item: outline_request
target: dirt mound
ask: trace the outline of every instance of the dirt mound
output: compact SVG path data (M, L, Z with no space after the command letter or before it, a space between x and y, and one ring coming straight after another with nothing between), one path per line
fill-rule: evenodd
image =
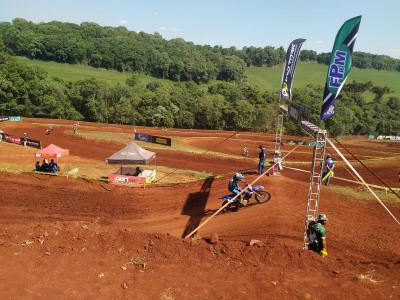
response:
M154 299L161 298L189 299L195 295L198 299L221 298L264 298L268 290L268 297L289 299L298 298L319 298L340 299L351 289L355 298L375 298L381 295L399 297L400 266L398 262L400 250L400 234L394 223L377 204L353 199L348 196L339 198L327 188L322 191L321 210L328 214L330 221L328 227L328 259L323 259L313 253L301 250L307 184L284 177L265 178L261 181L272 194L272 200L266 204L245 208L236 213L226 213L211 221L199 234L205 238L217 232L220 240L211 245L203 239L192 241L182 241L179 236L203 220L222 204L217 198L226 193L226 178L207 183L185 184L144 189L112 188L111 192L98 183L52 177L38 179L29 174L15 175L0 173L2 183L0 247L0 261L3 271L0 276L0 289L5 297L18 296L23 298L48 297L68 298L77 297ZM249 247L250 239L259 239L261 243ZM400 210L393 208L396 214L400 214ZM249 181L255 176L247 175Z

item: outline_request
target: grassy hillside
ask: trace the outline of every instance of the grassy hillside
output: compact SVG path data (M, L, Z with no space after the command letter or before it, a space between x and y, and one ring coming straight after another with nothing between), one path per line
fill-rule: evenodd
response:
M75 81L90 78L94 78L111 84L124 83L126 79L130 77L132 73L108 70L79 65L64 64L37 60L33 60L23 57L15 57L20 61L30 65L43 67L51 76L58 77L67 81ZM395 95L400 96L400 72L381 71L370 69L361 69L353 68L349 76L349 82L353 80L364 82L371 81L376 85L389 87L395 91ZM268 90L279 89L283 65L273 67L252 67L246 69L246 74L250 83L255 85L264 90ZM315 63L298 63L293 87L303 87L310 83L315 84L324 85L328 66ZM140 84L145 84L151 81L158 81L171 82L168 80L163 80L141 74L138 74L138 79Z
M110 84L125 83L126 79L130 77L133 73L125 72L120 72L113 70L109 70L80 65L69 64L65 64L54 62L48 61L32 60L25 57L18 57L14 57L19 61L27 64L28 65L37 66L41 67L47 71L49 75L60 78L66 81L76 81L91 78L95 78L101 81L106 82ZM139 83L145 84L151 81L157 81L162 80L152 77L141 74L137 74Z
M394 90L394 94L400 97L400 72L380 71L372 69L363 69L353 68L350 73L348 80L348 82L354 81L352 80L363 82L370 81L379 86L387 86ZM283 65L272 67L255 67L247 68L246 72L249 82L256 85L263 90L279 89L282 73ZM294 82L292 88L303 87L310 83L313 84L324 85L327 72L327 65L325 65L314 63L299 63L297 67Z

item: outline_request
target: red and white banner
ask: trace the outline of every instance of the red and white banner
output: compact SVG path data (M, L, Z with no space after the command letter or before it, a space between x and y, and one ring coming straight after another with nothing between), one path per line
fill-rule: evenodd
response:
M115 185L128 186L134 186L141 185L145 184L146 180L146 178L144 177L136 176L132 176L116 174L109 174L108 177L110 183Z

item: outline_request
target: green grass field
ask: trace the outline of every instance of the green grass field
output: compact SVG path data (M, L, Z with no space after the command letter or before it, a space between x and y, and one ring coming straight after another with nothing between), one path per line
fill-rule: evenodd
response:
M109 70L74 64L66 64L48 61L32 60L25 57L21 57L17 56L16 59L20 62L22 62L28 65L41 67L47 71L50 76L60 78L66 81L76 81L84 79L95 78L101 81L106 82L112 85L119 83L125 83L127 78L131 77L132 73L126 72L120 72L113 70ZM139 84L146 84L151 81L158 81L163 79L158 79L153 77L142 74L137 74L138 78ZM164 82L169 82L168 80L164 80Z
M393 96L394 95L400 96L400 72L380 71L372 69L364 69L352 68L347 82L355 81L364 82L371 81L374 85L381 86L386 86L394 90ZM246 69L246 74L250 83L256 85L263 90L278 90L279 88L282 74L283 65L272 67L251 67ZM325 83L327 72L327 65L325 65L314 63L298 63L292 89L298 87L303 87L309 84L315 84L323 86Z
M125 83L125 80L131 76L131 73L96 68L80 65L63 64L59 63L36 60L31 60L24 57L15 57L18 61L23 62L29 65L41 67L47 71L49 75L60 78L66 81L75 81L83 79L94 78L110 84ZM387 86L394 90L394 95L400 96L400 72L381 71L370 69L361 69L353 68L349 76L348 83L353 80L362 82L371 81L376 85L381 86ZM251 67L246 69L246 74L250 83L255 85L264 90L278 90L280 84L283 65L271 67ZM292 88L303 87L309 84L315 84L323 86L326 78L327 66L315 63L299 63L297 67L294 82ZM141 74L138 74L139 84L146 84L151 81L161 81L170 83L170 80L164 80Z

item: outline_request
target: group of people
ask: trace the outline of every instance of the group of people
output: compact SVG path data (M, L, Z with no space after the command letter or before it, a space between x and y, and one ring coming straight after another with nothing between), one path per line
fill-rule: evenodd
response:
M50 164L47 159L44 159L42 164L41 165L39 161L36 161L35 168L36 171L41 172L54 173L56 173L61 170L60 169L58 165L54 160L55 159L51 159Z

